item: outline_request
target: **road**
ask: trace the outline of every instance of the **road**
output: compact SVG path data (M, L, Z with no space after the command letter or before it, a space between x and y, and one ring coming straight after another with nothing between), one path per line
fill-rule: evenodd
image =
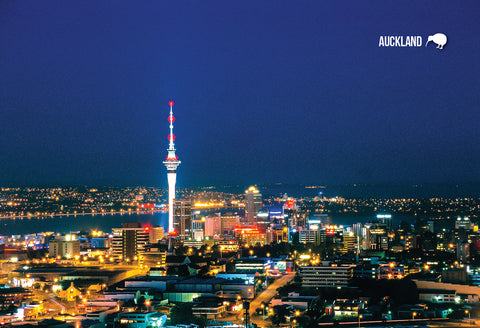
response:
M479 327L478 322L479 321L474 321L473 318L469 324L468 321L464 322L433 322L435 323L430 322L428 325L428 327L434 328L438 328L443 327L441 328L446 328L451 327L449 328L466 327Z
M32 289L32 291L36 297L40 300L44 302L45 315L44 317L46 318L51 317L59 313L63 313L68 311L68 309L65 304L63 304L59 301L55 299L55 294L50 292L46 292Z
M464 328L480 327L473 322L470 324L467 322L449 321L449 319L439 318L434 318L432 319L411 319L399 320L377 321L362 321L360 325L361 328L368 327L397 327L418 327L441 328L449 328L466 327ZM350 322L338 322L337 325L341 327L358 327L358 322L348 321ZM334 323L330 322L325 322L323 323L318 323L317 326L322 327L332 327Z
M256 324L260 327L266 327L271 325L271 322L263 319L263 316L253 316L253 314L257 308L260 308L262 303L268 304L271 299L275 296L277 292L276 290L292 281L295 275L295 272L291 272L277 279L271 284L252 301L251 300L249 314L250 314L251 322Z

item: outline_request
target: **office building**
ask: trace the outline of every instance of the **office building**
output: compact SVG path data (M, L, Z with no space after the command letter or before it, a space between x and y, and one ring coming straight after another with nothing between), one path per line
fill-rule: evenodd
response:
M357 238L354 234L352 230L350 233L344 233L343 236L343 248L342 252L345 253L352 253L356 251L356 248Z
M213 237L214 236L218 236L229 233L234 230L236 225L239 221L239 217L235 215L226 215L224 216L216 215L214 216L210 216L205 218L205 236Z
M257 188L253 186L250 186L245 192L245 220L249 223L251 223L256 222L257 214L260 209L261 209L262 205L262 196Z
M192 211L191 207L192 207L191 201L187 200L174 200L174 229L178 234L182 240L192 238Z
M299 242L304 244L311 243L317 245L320 243L319 232L319 230L309 230L303 229L298 232L299 234Z
M456 221L455 222L455 229L459 229L472 230L474 225L472 223L470 219L471 218L465 217L464 218L458 217Z
M341 287L345 287L348 285L348 281L352 278L352 272L354 265L346 265L328 264L323 265L315 266L303 266L299 267L299 274L301 278L302 282L302 288L309 288L332 287L336 288Z
M379 264L362 263L357 265L353 268L352 274L354 279L374 279L372 280L378 279L379 271Z
M251 246L259 245L263 246L263 245L267 244L267 234L258 229L258 227L254 226L248 226L246 227L239 227L235 229L235 234L242 244L253 245Z
M289 232L288 227L284 226L286 227L277 227L279 228L272 227L268 229L267 230L267 243L275 243L275 244L284 242L287 243L288 241L289 236Z
M154 226L149 229L149 240L151 244L153 244L157 243L164 238L164 234L165 232L163 227L158 226Z
M456 250L457 260L461 263L469 263L470 261L470 244L466 241L461 240L457 242L456 246Z
M50 242L49 248L50 256L53 257L72 258L76 256L76 255L80 255L80 243L77 236L69 234L61 237L56 237L54 241Z
M235 273L241 273L254 274L258 273L262 275L266 274L272 267L272 259L250 258L241 258L236 260L235 261Z
M194 214L192 218L192 238L195 239L202 240L206 237L205 230L206 217L200 217Z
M390 214L377 214L376 218L377 218L378 221L386 226L386 228L388 231L392 229L392 215Z
M149 243L149 229L142 228L140 223L135 222L133 223L122 223L122 228L114 228L113 230L112 251L112 255L116 258L128 262L133 261L140 256L143 256Z

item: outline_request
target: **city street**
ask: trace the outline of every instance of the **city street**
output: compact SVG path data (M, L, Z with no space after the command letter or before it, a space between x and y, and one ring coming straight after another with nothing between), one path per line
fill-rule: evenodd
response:
M253 315L256 309L261 307L262 303L266 304L277 294L276 290L292 281L295 276L295 272L291 272L277 279L271 284L252 301L251 300L249 314L250 314L251 322L256 324L260 327L266 327L272 324L267 318L267 316L257 315Z
M75 308L68 308L68 303L62 302L59 300L57 300L54 293L49 293L42 291L36 290L32 290L38 299L44 302L45 312L46 312L44 317L47 318L52 317L57 314L61 313L65 313L69 311L75 311Z

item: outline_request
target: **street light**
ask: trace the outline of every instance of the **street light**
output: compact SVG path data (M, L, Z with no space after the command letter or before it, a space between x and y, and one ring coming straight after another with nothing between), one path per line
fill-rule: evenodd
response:
M261 306L263 314L263 320L265 320L265 306L262 302Z
M471 324L471 315L469 310L468 309L464 311L466 312L464 313L468 314L469 318L469 322L468 320L469 324Z
M415 320L415 316L418 314L415 312L413 312L412 315L412 319Z
M363 317L363 315L359 314L358 319L358 327L360 328L361 327L361 323L360 322Z

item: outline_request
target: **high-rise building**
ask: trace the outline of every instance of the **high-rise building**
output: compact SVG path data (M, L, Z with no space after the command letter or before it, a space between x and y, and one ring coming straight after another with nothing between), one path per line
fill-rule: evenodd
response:
M427 227L429 231L433 233L435 232L434 225L434 221L427 221Z
M362 230L363 226L362 223L354 223L352 226L352 230L355 236L362 236Z
M392 215L390 214L377 214L377 216L376 217L379 222L383 224L387 227L387 230L391 230L392 228Z
M194 214L192 218L192 238L198 240L198 239L203 240L205 237L205 228L206 218Z
M151 244L153 244L157 243L164 238L164 234L165 232L163 227L158 226L154 226L150 228L149 235L149 240Z
M176 171L181 162L176 155L175 151L173 129L174 116L173 115L173 108L174 102L170 100L169 104L170 108L169 122L170 122L169 129L170 127L168 154L166 160L163 162L167 169L168 187L169 187L168 198L169 211L168 232L174 232L174 223L173 212L174 214L173 204L175 197Z
M221 218L221 232L222 234L226 234L232 232L235 228L235 227L239 222L240 218L236 215L222 215Z
M210 216L205 218L205 236L212 237L216 235L220 235L221 233L221 222L220 217L216 216Z
M344 233L343 236L343 248L342 252L345 253L353 252L356 250L355 249L357 238L352 231L349 233Z
M192 211L191 209L192 205L191 201L187 200L179 200L174 200L174 230L177 232L181 239L187 239L192 238Z
M219 215L213 215L207 217L205 223L206 221L206 236L211 236L209 237L217 236L221 236L222 232L221 216Z
M468 242L464 241L458 241L456 245L457 253L457 260L462 263L469 263L470 257L470 245Z
M470 219L471 218L465 217L464 218L458 217L456 221L455 222L455 229L459 229L472 230L474 225L472 223Z
M308 243L312 243L316 245L320 244L320 231L318 230L311 230L303 229L298 232L299 234L299 242L304 244Z
M250 186L245 192L245 218L247 222L252 223L256 221L257 214L260 209L261 209L262 205L262 196L257 188L253 186Z
M54 241L50 242L49 248L50 256L55 257L59 256L63 258L72 258L77 255L80 255L80 243L77 237L69 234L64 236L56 238Z
M319 217L321 221L321 224L324 225L331 225L333 224L331 216L327 214L320 214Z
M211 237L216 235L218 236L226 234L234 230L236 225L239 221L239 217L235 215L226 215L222 216L218 214L214 216L209 216L205 218L205 236Z
M147 229L142 228L140 223L136 222L131 223L122 223L122 228L113 228L112 255L116 258L127 262L136 260L135 258L143 255L149 243L149 228Z

